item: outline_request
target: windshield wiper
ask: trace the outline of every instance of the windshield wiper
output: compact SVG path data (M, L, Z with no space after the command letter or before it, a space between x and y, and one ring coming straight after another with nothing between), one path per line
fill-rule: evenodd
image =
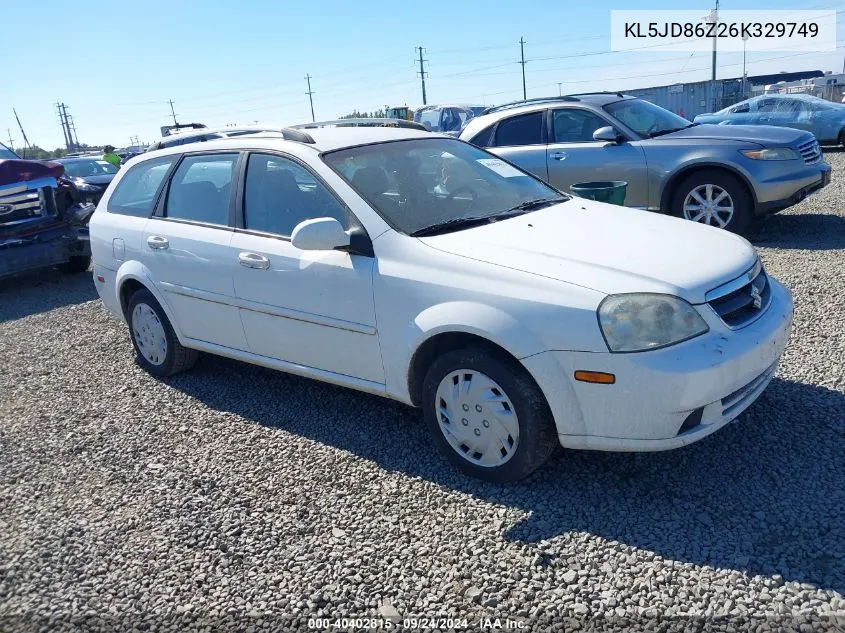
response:
M568 197L560 196L562 197L550 198L540 198L524 202L514 207L494 216L498 218L504 216L510 217L513 215L518 215L517 211L530 211L542 208L554 204L568 200Z
M542 198L527 201L513 207L497 213L481 216L475 216L454 218L422 228L409 234L413 237L418 237L434 235L440 233L469 228L483 224L490 223L524 214L524 213L567 200L568 198L562 196L558 198Z
M440 233L467 228L494 221L494 216L484 215L486 216L475 216L454 218L437 223L417 230L409 234L411 237L419 237L433 235Z
M698 123L691 123L688 125L683 127L673 128L658 131L648 134L649 138L653 138L664 135L669 134L696 126L701 125Z

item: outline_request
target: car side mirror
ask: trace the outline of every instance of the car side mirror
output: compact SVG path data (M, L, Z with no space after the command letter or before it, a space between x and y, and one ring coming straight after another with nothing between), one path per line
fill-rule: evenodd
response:
M291 235L291 242L293 246L301 250L333 250L337 248L350 246L351 237L336 218L322 217L303 221L295 226Z
M605 126L594 131L593 135L593 139L597 141L615 143L619 143L625 141L624 136L619 133L613 126Z

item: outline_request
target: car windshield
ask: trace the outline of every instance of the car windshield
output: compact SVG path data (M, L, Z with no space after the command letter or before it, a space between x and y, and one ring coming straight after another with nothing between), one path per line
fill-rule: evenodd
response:
M119 168L104 160L91 159L91 160L68 161L63 163L65 170L65 175L72 178L83 178L87 177L111 174L116 174Z
M338 173L376 209L389 225L404 234L415 234L442 226L457 229L471 221L486 222L508 214L524 213L547 203L563 201L568 197L496 156L461 141L442 138L433 138L388 142L338 150L324 155L325 162Z
M650 102L639 99L627 99L608 104L603 107L606 111L638 134L643 137L652 137L680 130L693 125L690 121Z
M0 159L17 159L18 157L13 151L4 145L0 144Z

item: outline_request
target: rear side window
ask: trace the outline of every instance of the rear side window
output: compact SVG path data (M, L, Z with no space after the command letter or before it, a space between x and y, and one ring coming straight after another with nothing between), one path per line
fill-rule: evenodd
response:
M151 216L158 192L168 171L179 156L168 156L145 161L129 169L118 184L108 203L108 212L138 217Z
M230 192L238 153L225 154L201 155L187 157L180 163L171 180L165 211L165 216L169 218L224 226L228 225Z
M497 127L495 135L495 146L499 147L529 145L537 145L542 144L543 111L516 116L500 121Z

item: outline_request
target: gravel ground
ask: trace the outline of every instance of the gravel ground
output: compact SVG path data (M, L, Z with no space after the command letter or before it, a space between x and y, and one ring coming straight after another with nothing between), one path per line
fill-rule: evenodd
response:
M518 622L527 630L845 630L845 387L845 153L827 154L836 171L832 186L789 211L768 220L752 236L769 270L793 291L797 307L794 332L778 377L738 423L691 447L667 453L632 455L563 451L541 472L519 485L500 487L466 479L449 468L430 443L418 413L393 402L206 355L191 373L158 382L134 365L127 330L102 311L88 274L68 278L49 271L0 285L0 630L231 631L308 630L308 617L391 617L402 628L426 628L405 618L443 616L476 631L487 617Z

